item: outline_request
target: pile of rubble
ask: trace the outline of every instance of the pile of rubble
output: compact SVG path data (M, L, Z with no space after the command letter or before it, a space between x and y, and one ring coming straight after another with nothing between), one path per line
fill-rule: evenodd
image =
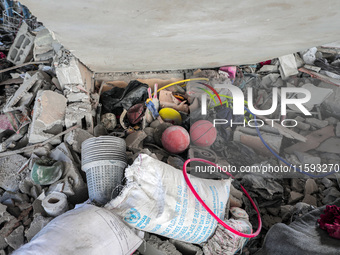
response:
M84 141L98 137L113 137L125 140L126 150L121 157L130 165L124 176L120 176L119 184L110 191L110 199L118 199L132 186L132 167L142 160L154 160L154 165L164 163L172 169L182 170L184 162L189 158L202 158L226 167L233 167L237 170L231 172L236 178L229 187L230 195L227 203L222 204L221 214L224 220L244 234L249 234L261 227L252 204L243 193L240 185L244 186L260 211L263 227L259 235L249 240L231 232L215 222L213 234L204 243L184 242L171 237L169 230L162 235L156 229L140 234L145 241L134 254L233 254L237 252L244 254L254 254L263 246L266 234L277 223L291 224L316 208L334 203L340 196L339 162L340 158L340 68L337 48L319 47L253 65L223 67L211 70L188 70L177 72L126 74L118 74L112 82L99 75L92 75L82 63L56 41L52 33L42 25L36 28L23 22L17 32L5 30L1 37L1 56L8 56L0 60L0 111L0 254L9 254L34 238L39 231L59 216L72 211L80 204L94 203L99 207L105 206L99 200L91 199L88 192L89 182L84 171ZM260 128L254 128L254 115L250 111L241 116L232 113L233 93L227 88L234 85L244 93L254 100L245 103L246 108L252 107L257 110L266 110L281 103L275 91L283 94L284 88L304 88L310 91L310 99L304 106L312 115L307 117L297 106L289 104L285 115L281 115L283 104L265 117L257 116L255 123L264 123ZM195 171L200 168L190 164L191 179L195 176L213 180L216 187L229 177L222 171ZM131 218L118 213L122 222L142 231L145 227L135 227L137 213L128 207ZM161 195L165 186L179 180L185 184L184 178L175 179L156 184ZM170 217L169 222L177 218L176 213L159 210L159 217ZM287 172L262 170L287 165L291 168ZM208 128L195 135L193 126L198 122ZM164 208L165 198L159 197L157 208ZM299 99L299 93L289 93L289 99ZM112 206L115 202L108 201L106 207L116 213ZM259 171L241 171L245 166ZM195 210L201 205L193 200ZM204 103L207 113L201 114ZM221 190L211 193L217 195Z

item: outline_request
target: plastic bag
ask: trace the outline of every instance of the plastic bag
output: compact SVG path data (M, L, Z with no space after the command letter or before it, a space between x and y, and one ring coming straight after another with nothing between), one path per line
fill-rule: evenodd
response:
M103 255L107 254L114 255L131 255L141 244L143 240L139 237L114 214L106 209L87 204L75 209L69 211L54 219L47 225L29 242L14 252L13 255L76 255L99 254Z
M188 188L184 178L182 172L168 165L145 154L140 154L133 164L125 170L125 176L127 180L127 184L120 196L108 203L105 207L118 215L131 226L138 229L183 241L198 244L206 241L214 232L218 223L201 205ZM231 180L207 180L191 176L190 179L196 190L205 199L205 203L222 219L224 218L226 204L229 198Z

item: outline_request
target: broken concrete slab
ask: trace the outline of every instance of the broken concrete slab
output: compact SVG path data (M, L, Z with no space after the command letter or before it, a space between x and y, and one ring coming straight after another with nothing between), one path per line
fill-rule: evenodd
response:
M19 184L21 180L26 178L26 173L24 172L18 174L18 170L27 162L26 158L18 154L0 158L0 188L2 188L5 190L13 192L17 192L19 189Z
M32 122L30 126L29 137L29 143L37 143L42 142L62 132L63 128L67 102L66 98L62 95L58 93L48 90L40 90L37 95L35 102L34 109L33 118ZM53 144L57 144L61 142L60 137L50 142Z
M331 137L320 144L320 146L316 148L316 150L322 152L333 153L340 154L340 138L336 137Z
M59 43L55 40L52 32L46 28L44 28L37 33L34 41L33 54L34 60L37 61L41 61L53 59L54 55L56 54L55 50L56 48L56 44L58 44Z
M33 76L30 76L27 72L23 83L15 93L9 100L3 109L4 112L9 112L17 110L23 111L34 99L39 89L46 88L48 87L51 80L51 79L45 72L41 71L37 71Z
M72 84L80 85L84 85L84 84L79 66L79 61L73 56L68 52L65 50L61 50L63 51L58 52L58 59L56 63L55 62L56 70L56 75L63 90L65 86L65 85Z
M22 22L22 24L20 28L17 33L13 43L11 46L6 59L16 65L19 65L24 63L28 61L32 58L32 49L34 41L34 36L29 30L29 29L28 25L24 22Z
M92 108L90 103L80 102L76 102L78 103L72 103L67 106L66 111L65 118L65 122L66 128L69 128L75 125L77 125L88 131L91 134L93 134L93 130L94 126L93 125Z
M280 66L279 68L282 79L285 80L290 76L298 74L297 66L295 58L296 57L292 54L288 54L290 55L287 55L279 57Z
M306 136L307 141L305 142L299 142L289 147L284 150L286 153L292 153L296 151L303 152L309 151L309 150L317 148L322 142L331 137L334 136L334 127L332 126L328 126L326 127L321 129L313 132Z
M90 97L88 93L86 92L85 88L81 85L66 84L63 91L66 98L69 103L76 102L85 102L90 103Z

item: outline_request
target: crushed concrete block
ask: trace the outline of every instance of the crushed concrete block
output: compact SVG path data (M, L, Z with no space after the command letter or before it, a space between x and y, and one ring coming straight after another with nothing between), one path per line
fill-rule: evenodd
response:
M280 66L279 69L282 79L285 80L290 76L298 74L297 65L295 57L293 54L288 54L290 55L287 55L279 57Z
M81 153L81 146L84 141L88 139L94 137L90 133L82 129L78 128L74 130L65 135L64 141L68 143L72 148L75 151L79 153Z
M321 158L316 156L313 156L307 153L301 152L296 151L295 154L298 158L301 163L304 164L320 164L321 162Z
M316 148L316 150L322 152L333 153L340 154L340 138L336 137L332 137L328 139L327 140L320 144L320 146Z
M336 136L339 137L340 137L340 122L338 122L336 128Z
M143 140L147 137L146 133L143 131L137 131L127 136L126 141L126 145L128 149L133 151L138 150L136 151L143 149L142 144Z
M34 217L33 221L31 222L30 226L25 232L25 236L29 242L42 228L43 228L54 218L50 217L45 217L40 214L35 214Z
M28 61L32 58L32 49L34 41L35 36L31 33L30 33L28 25L24 22L23 22L20 28L17 33L13 43L11 46L6 59L16 65L19 65L24 63Z
M40 90L37 95L34 106L34 111L33 118L32 122L30 126L29 137L29 143L37 143L42 142L48 139L61 132L63 128L67 102L66 98L62 95L58 93L48 90ZM61 142L61 138L57 138L50 142L53 144L57 144Z
M87 192L87 187L80 173L78 167L74 163L74 159L71 152L64 142L62 143L52 151L49 156L53 159L58 161L62 161L64 164L65 170L60 180L49 186L49 192L56 190L64 193L69 196L69 202L74 203L79 203L83 202L88 199ZM58 190L57 187L59 184L64 190Z
M26 107L30 105L34 99L38 91L39 90L43 88L48 87L51 80L49 76L44 72L40 71L38 71L32 76L31 76L27 73L26 73L23 84L20 86L13 96L9 99L7 103L3 109L4 112L9 112L18 110L23 111Z
M66 109L65 122L66 128L69 128L75 125L77 125L88 131L88 132L92 134L93 132L93 126L92 109L91 104L82 102L78 102L76 103L72 103L68 105Z
M87 94L84 87L83 89L81 85L75 85L69 84L71 85L65 85L64 90L64 94L67 99L67 100L69 103L74 102L85 102L89 103L90 101L90 97L88 93Z
M307 139L306 142L299 142L289 147L284 150L286 153L292 153L296 151L303 152L305 152L309 150L317 148L320 144L321 143L330 137L334 136L334 130L333 126L328 126L326 127L321 129L313 132L306 136Z
M14 155L0 158L0 188L2 188L5 190L13 192L17 192L19 189L19 185L20 181L26 178L26 174L27 173L23 172L19 174L17 173L20 168L26 163L27 159L24 157L18 154Z
M5 239L9 246L13 248L13 249L17 249L24 244L24 226L21 225L12 232L9 236L5 237Z
M308 179L305 184L305 195L307 194L311 195L315 193L319 190L317 185L314 179Z
M44 28L37 33L34 41L33 54L34 60L37 61L43 61L53 59L54 55L56 54L55 49L56 48L52 45L58 43L54 38L53 34L48 29Z
M311 124L310 125L320 129L326 127L328 125L328 121L324 120L320 120L315 118L306 118L306 120L305 120L307 124Z
M66 85L71 84L84 85L82 78L81 72L80 72L78 60L75 57L64 51L60 52L58 52L58 61L56 68L56 75L63 90L65 86Z

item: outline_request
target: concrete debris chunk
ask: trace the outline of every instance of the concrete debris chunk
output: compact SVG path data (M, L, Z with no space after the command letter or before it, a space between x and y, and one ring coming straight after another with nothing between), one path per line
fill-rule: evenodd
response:
M313 194L317 192L318 192L318 187L314 179L308 179L305 184L305 195L308 194L312 195Z
M64 90L64 94L67 99L67 100L69 103L76 102L85 102L89 103L90 97L88 93L86 93L85 88L80 85L65 85Z
M88 132L92 134L94 126L93 125L92 109L91 104L82 102L78 102L76 103L72 103L68 105L66 109L65 122L66 128L69 128L75 125L77 125L88 131Z
M336 128L336 136L339 137L340 137L340 122L338 122Z
M77 84L84 85L79 67L79 61L73 56L65 50L62 50L58 52L58 59L56 63L55 62L56 68L56 74L62 89L64 89L65 85L72 84Z
M309 194L306 194L303 200L301 201L304 203L308 204L312 206L317 207L317 201L316 197Z
M32 58L32 50L35 36L29 31L29 29L28 25L24 22L22 22L22 24L16 35L15 39L12 45L11 46L6 59L16 65L19 65L24 63L28 61Z
M311 124L310 125L315 127L319 129L326 127L328 125L328 121L324 120L324 121L314 118L306 118L306 120L305 120L307 124Z
M321 158L316 156L313 156L307 153L296 151L295 154L298 158L299 160L303 165L308 164L320 164L321 162Z
M56 53L55 50L58 43L54 38L54 36L52 32L46 28L44 28L38 32L35 38L34 43L33 52L33 56L35 61L41 61L53 59Z
M128 135L128 137L126 139L126 145L129 150L136 151L140 150L143 148L142 145L143 140L147 137L147 134L143 131L138 131Z
M316 150L322 152L333 153L340 154L340 138L336 137L332 137L328 139L321 144L320 145L320 146L316 148Z
M58 93L48 90L40 90L37 95L35 102L34 109L32 124L30 125L29 140L30 143L37 143L42 142L62 132L64 121L66 109L66 105L67 101L65 97ZM57 144L61 142L60 138L56 138L50 143Z
M292 54L288 54L290 55L287 55L279 57L280 66L279 68L282 79L285 80L290 76L298 74L297 65L295 58L296 57Z
M24 226L21 225L12 232L9 236L5 237L5 239L9 246L13 248L13 249L17 249L24 244Z
M32 76L30 76L27 72L23 83L15 93L10 99L3 109L4 112L9 112L17 110L24 111L25 107L29 106L34 99L38 91L44 87L49 86L49 84L51 80L49 76L44 72L40 71L38 71Z
M79 153L81 153L81 146L83 142L89 138L90 138L94 137L88 132L82 129L78 128L74 130L65 135L64 141L65 141L71 146L73 150Z
M304 196L304 195L300 193L295 191L291 191L290 194L289 200L288 202L289 204L293 204L297 202L303 198Z
M18 170L22 167L23 164L27 162L26 158L18 154L0 158L0 188L2 188L5 190L13 192L17 192L19 189L19 184L21 180L25 179L26 175L25 172L18 174Z
M52 217L45 217L40 214L36 214L35 216L34 214L34 218L30 225L30 227L26 230L25 231L25 236L29 242L43 227L45 227L52 219Z

